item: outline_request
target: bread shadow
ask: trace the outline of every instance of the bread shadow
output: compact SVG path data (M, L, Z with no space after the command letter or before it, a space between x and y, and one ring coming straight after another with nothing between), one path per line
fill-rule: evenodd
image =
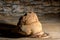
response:
M17 32L12 32L12 30L18 26L10 24L4 23L0 23L0 37L11 38L16 38L27 37Z

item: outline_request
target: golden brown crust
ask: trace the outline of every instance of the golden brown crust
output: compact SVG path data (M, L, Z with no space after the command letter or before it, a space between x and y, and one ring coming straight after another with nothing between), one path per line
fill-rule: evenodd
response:
M39 36L39 37L44 34L43 29L42 31L42 26L39 20L38 19L37 15L35 14L37 13L32 12L30 13L28 13L21 17L19 21L18 26L19 26L21 30L19 31L24 35L30 35L30 33L32 37L34 37ZM37 34L34 33L39 33Z

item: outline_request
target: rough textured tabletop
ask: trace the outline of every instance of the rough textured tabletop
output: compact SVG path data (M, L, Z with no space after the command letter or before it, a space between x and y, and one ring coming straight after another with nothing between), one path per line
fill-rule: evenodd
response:
M0 40L60 40L60 23L58 19L53 19L51 20L50 18L49 20L43 20L42 18L41 22L43 26L43 29L45 32L49 33L50 36L52 37L47 39L43 39L43 38L29 38L27 37L27 38L5 38L5 37L0 37ZM15 19L9 19L9 18L6 18L5 20L4 18L0 18L0 22L4 21L4 22L7 22L16 25L16 24L18 20L17 20L18 18L15 17ZM3 20L4 19L4 20ZM15 19L16 19L16 20ZM14 20L14 21L13 21Z

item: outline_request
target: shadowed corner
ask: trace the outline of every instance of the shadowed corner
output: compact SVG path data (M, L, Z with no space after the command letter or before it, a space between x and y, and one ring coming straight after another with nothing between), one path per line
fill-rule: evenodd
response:
M9 24L4 23L0 23L0 37L11 38L16 38L27 37L17 32L12 32L12 30L13 30L18 26Z

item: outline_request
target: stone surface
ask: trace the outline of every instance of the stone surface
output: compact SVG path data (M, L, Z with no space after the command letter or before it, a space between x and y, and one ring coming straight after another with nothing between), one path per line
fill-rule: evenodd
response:
M33 1L31 1L25 0L27 1L22 0L21 2L18 0L13 1L11 0L10 1L8 0L2 1L4 0L0 0L0 5L1 3L0 7L3 7L1 8L0 9L0 13L4 14L7 16L18 16L22 13L21 12L25 13L23 12L29 12L33 11L39 13L39 14L48 13L59 13L60 11L60 4L59 6L60 2L58 0L56 1L51 1L53 2L49 1L51 2L47 1L42 0L44 1L41 0L41 1L36 0L38 1L31 0ZM8 4L8 2L9 2L9 3ZM16 13L16 14L15 15L15 13ZM0 15L1 15L2 14L0 14ZM8 14L10 15L7 15Z

